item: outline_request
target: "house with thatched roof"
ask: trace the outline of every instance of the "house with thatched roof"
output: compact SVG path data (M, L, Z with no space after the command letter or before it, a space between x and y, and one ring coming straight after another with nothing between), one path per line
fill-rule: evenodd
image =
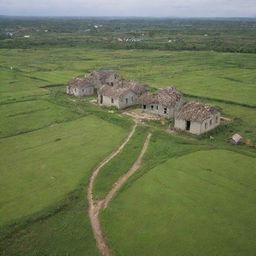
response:
M177 129L189 132L193 134L199 135L209 131L217 127L220 123L220 114L219 110L215 107L211 105L198 102L186 102L180 109L175 116L175 123L174 127Z
M69 94L74 95L78 97L89 96L94 94L94 86L88 78L84 77L76 77L69 81L66 86L66 90L67 94Z
M172 87L167 87L162 89L158 89L156 92L152 93L148 93L144 94L140 97L139 101L142 106L143 110L150 113L159 115L164 117L168 119L170 119L174 118L175 114L179 109L182 105L182 94L178 91L177 91L176 87L170 86Z
M99 105L106 106L114 106L118 108L118 109L122 109L129 106L137 104L138 100L138 97L136 93L131 89L126 87L122 87L105 85L99 89L98 92L98 101Z
M88 78L90 79L92 84L98 89L105 85L113 86L119 82L121 78L119 76L115 71L107 69L101 69L94 71L90 74Z

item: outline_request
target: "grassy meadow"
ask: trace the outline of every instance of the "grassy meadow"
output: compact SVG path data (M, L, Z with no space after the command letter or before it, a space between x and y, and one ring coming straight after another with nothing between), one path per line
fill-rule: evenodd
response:
M250 156L214 146L209 144L201 145L194 145L190 142L179 139L165 139L166 145L163 140L164 135L154 134L149 149L144 158L144 165L139 173L135 174L112 202L108 208L104 210L101 217L109 244L113 251L114 255L200 255L233 255L255 255L256 245L254 237L256 225L255 216L255 191L254 187L256 175L256 162L255 153ZM169 155L160 153L167 151L169 146ZM159 159L153 155L160 154Z
M215 140L209 140L209 135L198 137L183 134L171 135L161 132L161 124L152 129L153 135L141 169L128 182L101 216L110 246L117 255L176 255L247 255L255 255L255 192L253 188L255 181L255 147L230 146L226 139L236 132L256 143L256 73L256 54L227 53L208 51L179 51L91 48L86 46L80 47L33 47L25 49L0 49L0 115L0 176L0 254L5 256L60 255L98 255L87 215L86 188L91 170L120 144L128 133L134 122L120 115L120 111L111 114L107 109L102 109L88 103L88 99L79 99L65 95L65 83L74 76L88 74L97 68L113 68L125 77L147 83L156 88L174 85L185 94L186 98L210 103L219 107L224 116L234 119L232 123L222 127L213 134ZM104 167L96 180L95 197L102 198L118 177L129 169L139 153L145 138L147 128L139 126L134 136L121 153Z

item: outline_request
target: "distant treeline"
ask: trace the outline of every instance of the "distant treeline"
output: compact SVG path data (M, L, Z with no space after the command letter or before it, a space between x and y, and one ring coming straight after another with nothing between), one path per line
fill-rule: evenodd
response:
M256 53L256 19L148 19L129 19L101 18L96 19L78 18L15 18L2 16L0 19L0 48L19 48L42 47L67 47L84 46L117 49L149 49L172 50L209 50L227 52ZM137 41L122 41L123 38L140 39ZM30 38L24 38L24 35L30 35Z

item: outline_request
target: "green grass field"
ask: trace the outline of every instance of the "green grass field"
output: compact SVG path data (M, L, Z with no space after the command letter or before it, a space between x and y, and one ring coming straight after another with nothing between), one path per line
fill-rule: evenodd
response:
M184 93L188 99L198 100L217 105L225 116L236 120L214 134L214 140L209 140L208 136L198 138L181 134L174 136L155 131L139 172L132 177L103 214L104 226L111 247L119 255L170 255L170 251L177 255L255 255L255 206L255 194L252 188L255 180L255 148L232 147L227 144L227 138L237 132L256 143L256 90L255 81L256 55L250 54L180 51L91 49L84 47L56 48L0 49L0 115L0 167L0 193L0 254L7 256L56 255L98 255L87 216L87 204L85 196L88 178L93 168L118 146L128 133L132 124L130 120L89 104L87 99L79 99L65 95L65 83L74 76L88 74L97 68L113 68L125 77L147 83L154 87L174 85ZM103 168L96 182L95 195L99 198L103 197L117 178L129 169L141 148L146 135L143 127L138 127L134 136L121 153ZM163 129L162 125L155 125L155 129ZM47 88L48 84L57 86Z
M255 239L256 218L255 213L255 200L256 196L254 187L256 175L256 159L226 150L213 150L209 151L199 151L179 157L175 157L149 170L141 177L128 186L113 201L108 209L104 210L102 218L104 222L105 231L115 255L224 255L255 255L256 246Z
M1 173L1 208L0 212L2 225L21 217L28 216L45 208L63 199L67 193L73 191L83 180L86 181L91 170L103 158L117 147L126 134L125 130L98 119L96 117L90 116L71 122L54 126L27 134L1 140L1 164L2 168ZM112 136L108 136L109 132L115 130ZM95 140L97 136L102 136L101 140ZM22 205L22 207L17 206Z

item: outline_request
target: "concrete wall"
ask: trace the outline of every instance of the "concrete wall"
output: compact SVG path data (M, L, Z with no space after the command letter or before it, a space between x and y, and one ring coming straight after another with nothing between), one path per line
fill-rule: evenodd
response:
M167 108L163 106L158 104L154 104L142 105L143 110L149 113L150 113L162 116L168 119L173 119L175 115L175 113L179 110L182 105L182 101L180 101L176 103L174 107Z
M209 131L215 128L216 127L220 124L220 113L217 114L208 119L203 121L202 123L200 132L201 134Z
M103 96L103 101L101 104L101 95L98 95L98 101L99 105L110 106L115 106L119 109L120 109L137 104L138 100L138 98L136 94L132 92L129 92L127 93L121 97L117 98L110 97L108 96Z
M124 95L121 97L120 96L119 107L121 109L129 106L136 105L138 103L138 99L137 95L133 92L129 91L131 92L128 92Z
M102 96L102 104L101 101L101 95L98 95L98 101L99 105L106 106L114 106L118 108L119 108L119 99L112 98L107 96Z
M202 122L191 121L190 128L187 132L198 135L205 133L217 127L220 123L220 113L219 113L215 115L214 115L210 118L205 120ZM184 130L185 132L186 128L186 120L183 120L175 119L175 123L174 127L177 129Z
M150 104L148 105L142 105L142 108L145 112L154 114L165 117L165 118L169 119L173 118L174 108L165 108L164 106L157 104Z
M78 97L89 96L93 95L94 93L94 87L77 88L72 89L74 88L71 87L68 87L67 85L67 94L72 94Z

